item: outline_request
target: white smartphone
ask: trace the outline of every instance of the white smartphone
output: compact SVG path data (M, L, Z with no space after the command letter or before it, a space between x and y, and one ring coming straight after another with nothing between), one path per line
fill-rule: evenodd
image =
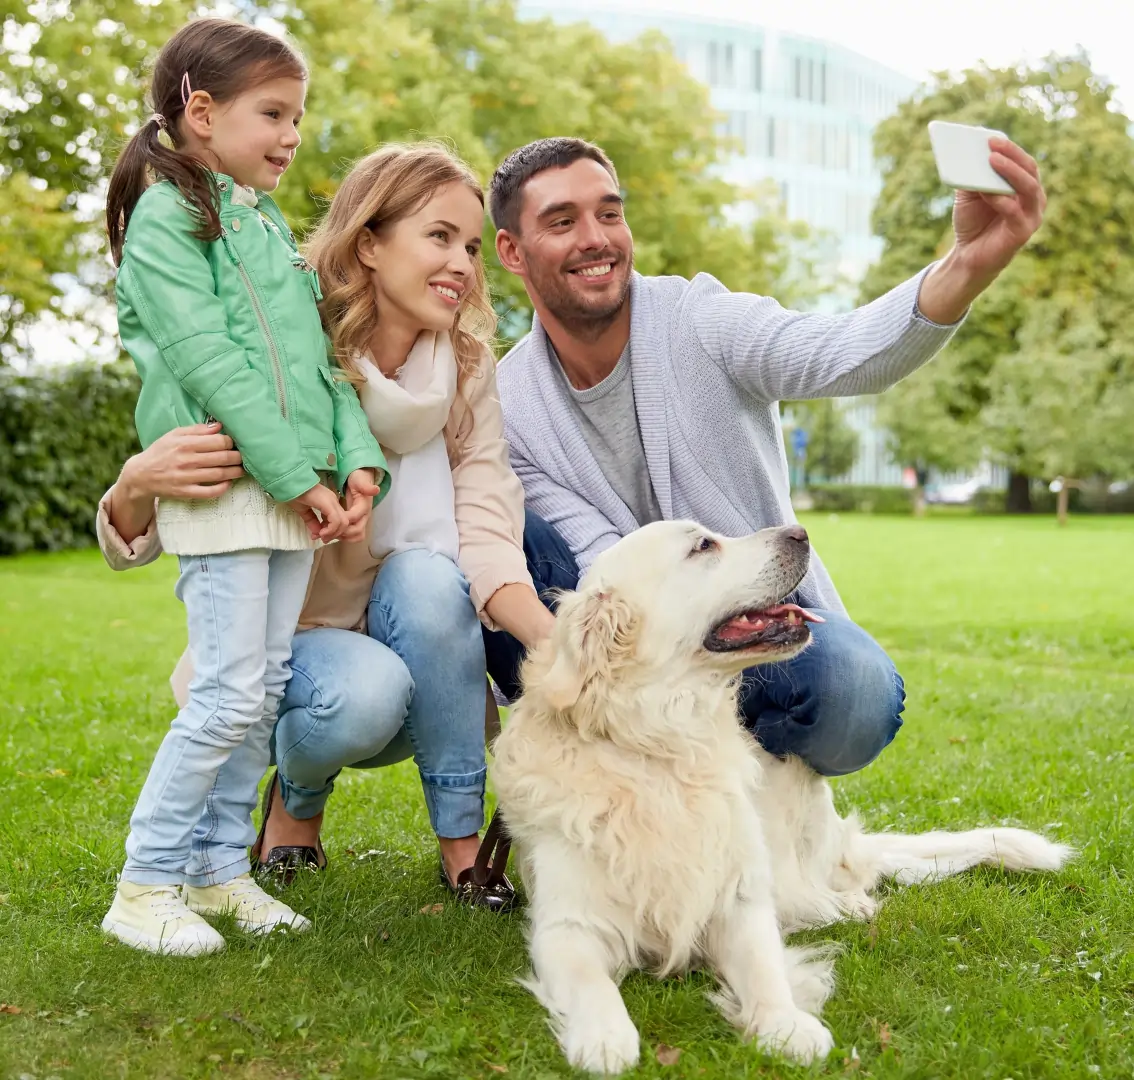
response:
M1015 194L1014 188L994 170L989 162L989 140L994 137L1006 138L1002 132L982 127L935 120L928 124L929 137L941 180L949 187L991 194Z

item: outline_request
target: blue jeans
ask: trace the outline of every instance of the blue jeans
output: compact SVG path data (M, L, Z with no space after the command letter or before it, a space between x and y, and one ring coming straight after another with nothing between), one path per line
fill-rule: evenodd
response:
M307 820L321 812L343 767L374 768L413 756L419 770L431 825L439 837L471 836L482 828L485 781L485 660L480 628L464 576L450 559L422 550L411 550L386 558L376 578L367 614L369 636L328 628L314 629L295 635L291 681L287 686L273 743L284 805L291 816Z
M768 751L778 756L796 755L822 775L835 776L857 771L872 762L893 739L901 725L905 698L903 681L885 651L860 627L842 613L817 611L827 622L811 625L813 645L791 661L748 669L744 674L740 697L740 720ZM525 520L524 549L538 594L552 608L555 590L576 588L579 570L570 549L551 525L529 511ZM522 645L505 632L484 632L489 674L507 699L514 700L520 694L519 669L524 653Z
M132 816L122 879L142 885L177 884L211 885L227 881L249 870L247 850L254 838L251 820L259 782L269 761L269 742L288 677L292 639L305 596L313 551L286 552L258 550L181 558L176 594L185 603L194 671L187 703L174 720L155 757Z

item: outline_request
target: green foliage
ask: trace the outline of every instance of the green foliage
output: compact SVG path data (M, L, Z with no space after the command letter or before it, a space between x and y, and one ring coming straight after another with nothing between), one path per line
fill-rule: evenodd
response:
M913 509L913 492L902 487L821 483L809 485L807 491L811 509L817 512L842 513L856 512L882 514L910 514Z
M790 407L793 423L788 427L800 426L807 432L808 438L804 468L804 485L810 486L813 478L833 480L849 472L857 460L860 447L859 435L846 420L841 408L834 399L825 398L811 401L792 402ZM786 430L785 437L791 439Z
M280 204L300 235L315 222L351 162L383 142L431 137L446 140L486 179L508 151L539 136L574 134L599 142L615 160L625 190L639 269L648 274L712 272L731 287L772 294L787 304L806 304L824 289L812 272L819 255L805 226L785 221L778 204L762 193L749 193L764 211L756 226L744 229L726 220L724 209L742 194L714 173L724 148L706 89L684 71L664 38L654 33L630 44L613 44L591 27L518 19L514 0L301 0L285 7L268 0L239 0L225 9L250 20L281 20L307 56L311 77L303 146L279 191ZM10 327L29 321L59 294L52 275L76 269L75 233L87 252L102 250L99 189L117 150L145 112L143 94L148 66L160 45L193 13L207 13L211 6L181 1L96 0L25 3L0 0L6 47L0 50L0 179L26 173L69 221L70 232L28 219L38 262L25 261L14 280ZM526 331L530 310L521 282L499 269L486 225L491 282L508 338ZM104 287L108 276L104 261L98 275Z
M0 556L33 549L50 550L87 545L93 538L95 504L115 479L125 459L139 448L132 417L138 393L138 380L131 365L74 365L38 375L20 375L0 369Z
M0 365L12 356L14 332L59 303L66 280L57 276L74 274L83 260L92 285L105 287L108 277L106 264L90 258L101 250L101 186L114 155L139 118L145 69L155 50L192 12L195 5L179 0L140 4L133 0L42 0L29 4L21 0L0 0L0 181L5 193L0 215L0 259L4 300L0 302Z
M78 251L75 241L83 226L68 209L65 195L60 189L37 187L23 171L6 176L3 181L4 197L0 209L0 357L11 342L17 326L50 310L63 294L54 275L74 272L78 263Z
M1134 377L1134 199L1134 141L1129 134L1130 120L1115 107L1109 86L1079 57L1052 57L1032 70L976 68L956 77L944 75L878 127L874 146L885 178L873 221L886 247L864 282L863 299L873 298L945 252L952 242L949 192L938 180L925 127L937 118L998 127L1037 158L1049 200L1041 230L976 305L945 354L883 397L881 415L892 434L896 458L903 464L962 468L987 449L1011 470L1045 476L1134 471L1134 442L1128 436L1131 387Z

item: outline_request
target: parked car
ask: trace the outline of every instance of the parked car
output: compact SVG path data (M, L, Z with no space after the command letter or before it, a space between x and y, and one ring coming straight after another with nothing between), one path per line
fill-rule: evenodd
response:
M962 505L969 503L986 485L982 478L977 477L962 481L935 485L927 487L925 494L926 502L931 504Z

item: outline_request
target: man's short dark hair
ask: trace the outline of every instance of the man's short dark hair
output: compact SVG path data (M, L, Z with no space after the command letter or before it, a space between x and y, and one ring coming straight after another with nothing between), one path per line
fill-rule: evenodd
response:
M534 141L513 151L499 166L493 175L489 189L489 211L495 228L518 234L522 190L526 183L536 175L550 168L565 168L582 159L593 160L602 166L617 184L618 178L613 164L601 148L582 139L565 137L555 137Z

